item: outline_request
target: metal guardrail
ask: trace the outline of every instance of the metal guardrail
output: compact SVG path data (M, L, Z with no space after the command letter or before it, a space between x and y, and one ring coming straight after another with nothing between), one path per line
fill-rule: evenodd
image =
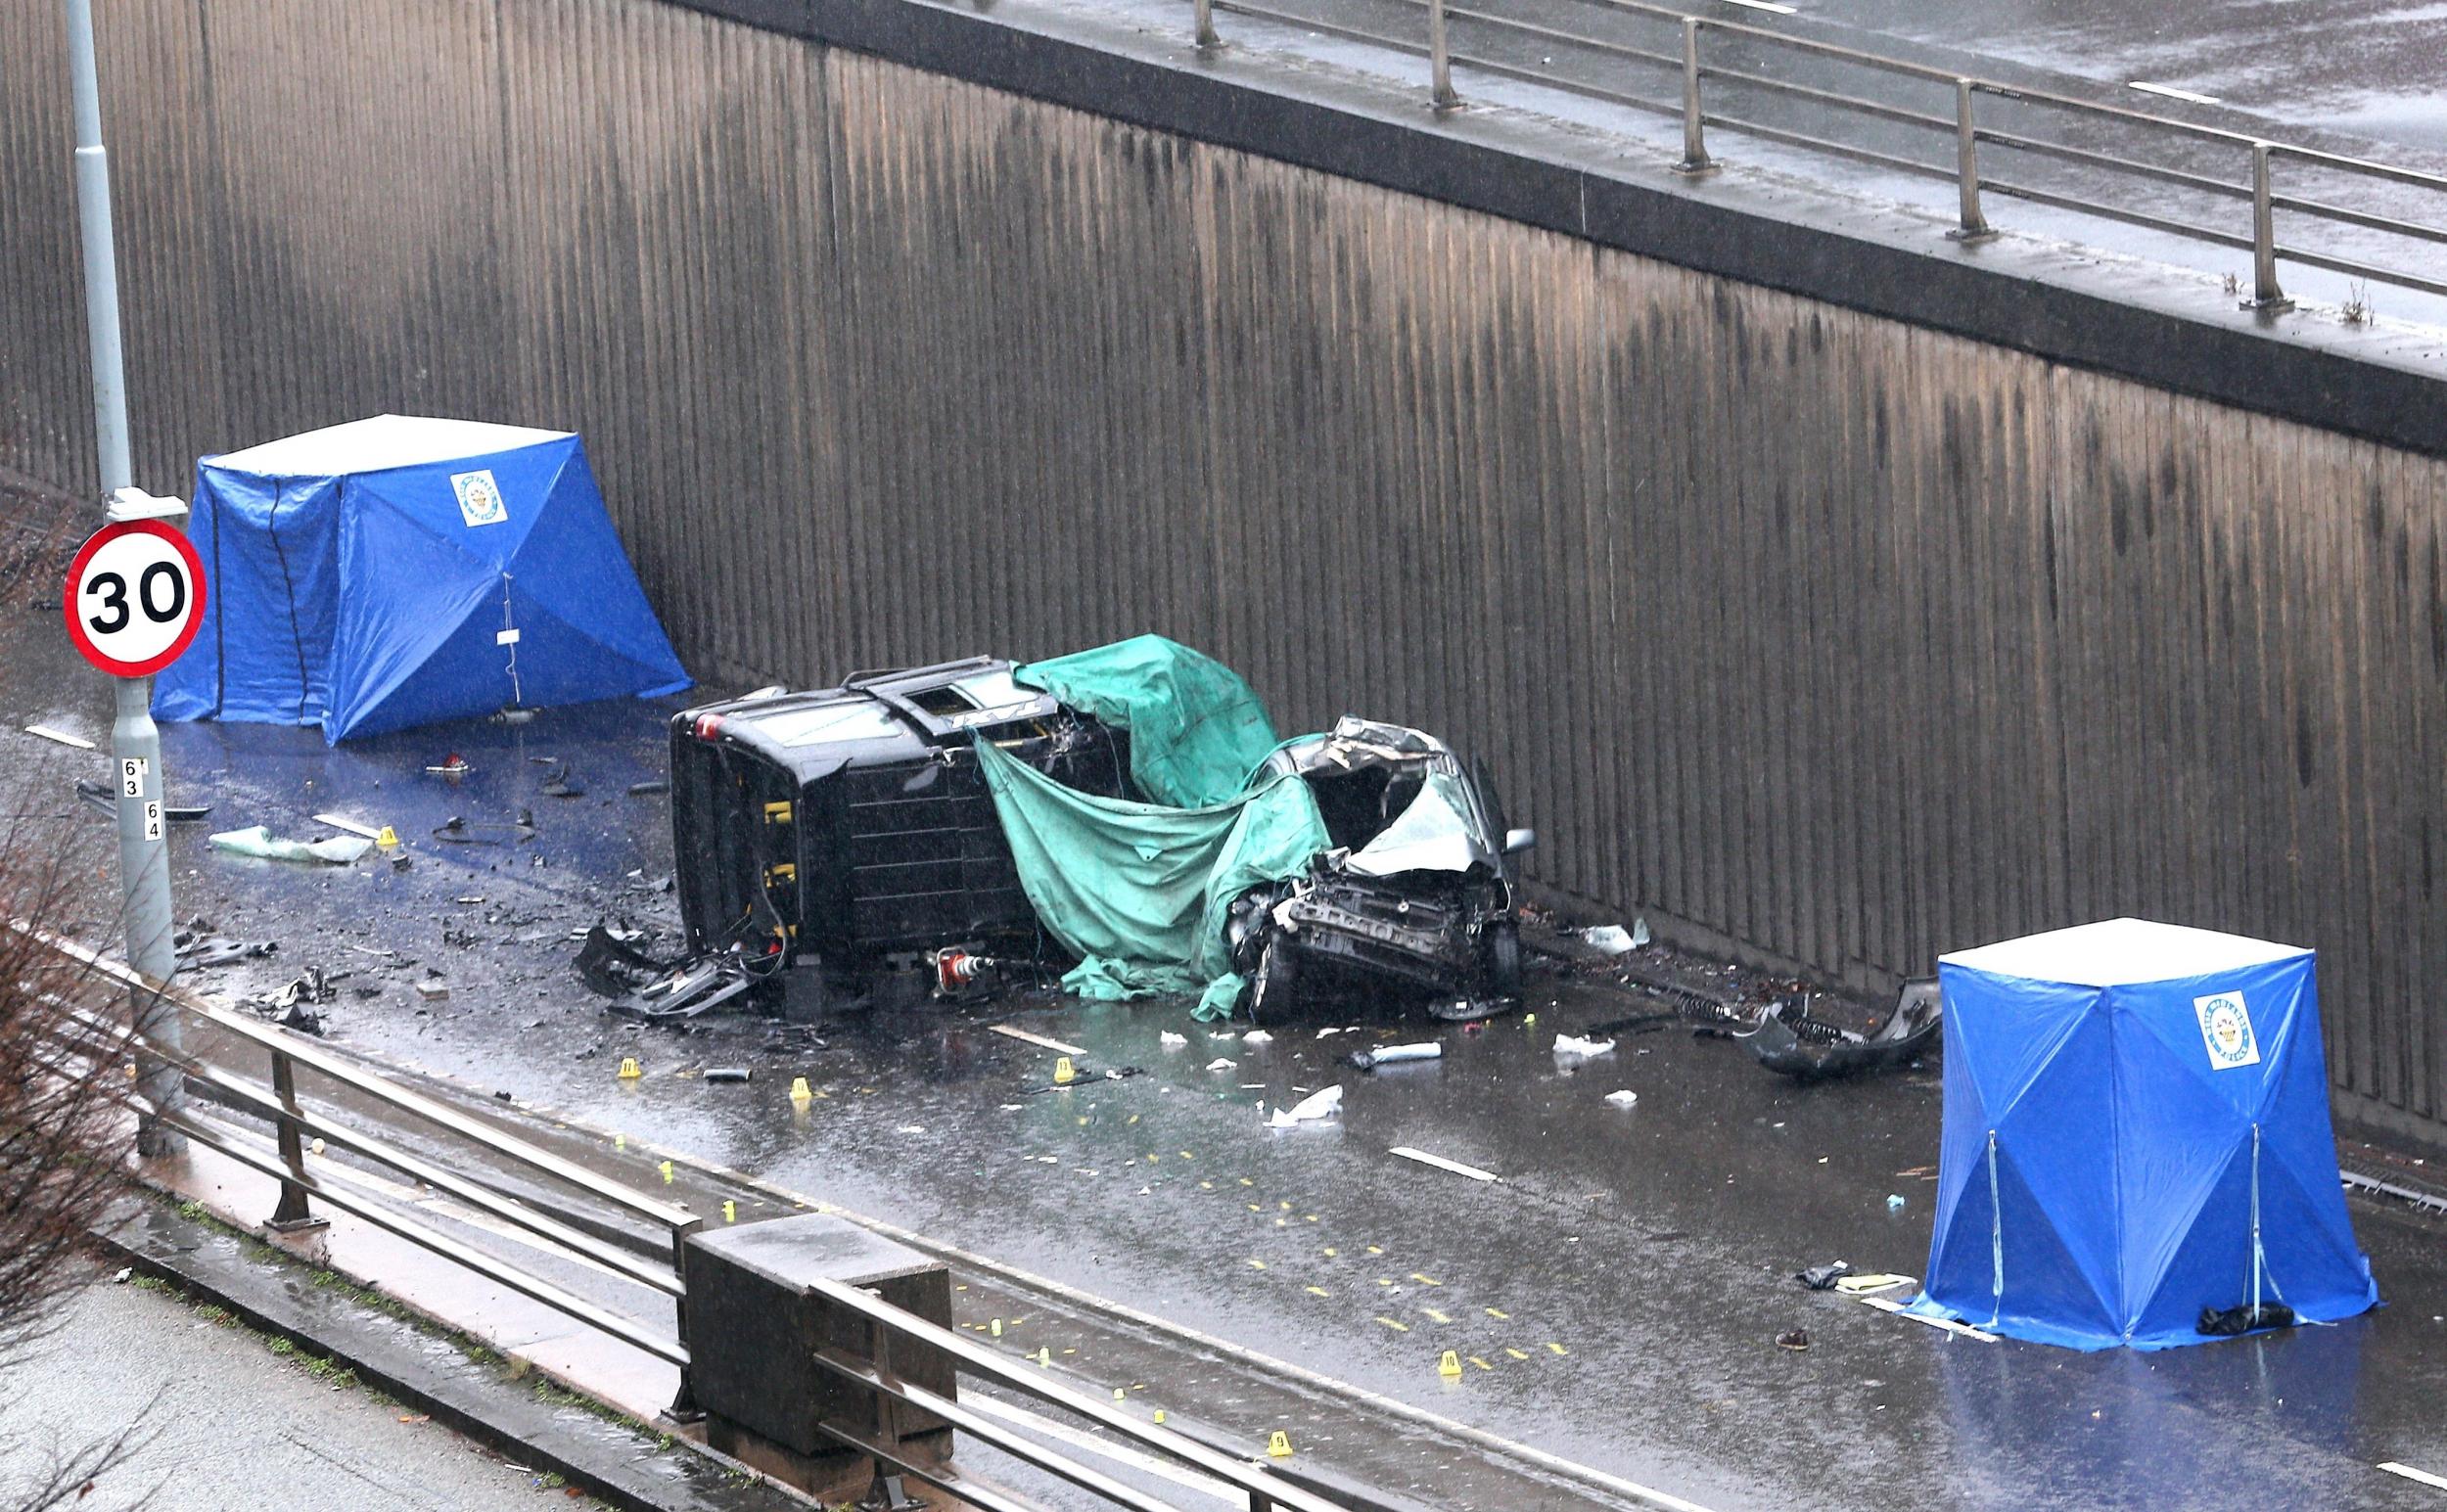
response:
M280 1198L267 1226L287 1232L319 1225L308 1204L321 1201L659 1358L683 1371L675 1414L691 1408L686 1347L627 1317L398 1214L386 1204L307 1169L306 1140L319 1139L418 1181L527 1234L685 1304L681 1249L704 1220L685 1209L665 1203L406 1088L279 1029L224 1009L178 985L158 984L79 943L12 920L9 924L132 992L158 992L185 1014L260 1047L269 1057L270 1082L256 1083L188 1055L171 1061L203 1095L271 1122L270 1140L176 1106L161 1115L165 1125L280 1184ZM866 1357L828 1348L813 1355L820 1369L935 1417L1007 1454L1135 1512L1177 1512L1174 1507L974 1409L899 1378L890 1365L893 1339L906 1338L946 1355L960 1372L1038 1398L1246 1494L1251 1512L1349 1512L1340 1504L1175 1431L1139 1421L1087 1395L855 1287L819 1279L812 1288L835 1306L868 1321L871 1343ZM673 1263L662 1266L387 1141L301 1106L295 1087L300 1068L530 1171L550 1177L669 1230ZM902 1474L939 1486L987 1512L1042 1512L1032 1500L948 1465L906 1454L886 1413L887 1433L873 1439L825 1421L816 1426L829 1437ZM122 1052L159 1055L158 1048L128 1028L72 1008L83 1029Z
M819 1349L813 1359L829 1373L935 1417L1018 1459L1134 1512L1175 1512L1171 1506L948 1397L906 1382L890 1369L893 1338L899 1335L942 1353L961 1372L1018 1392L1102 1427L1154 1453L1212 1478L1247 1499L1248 1512L1348 1512L1347 1507L1275 1475L1260 1462L1236 1458L1171 1429L1140 1420L1051 1377L1042 1369L1005 1355L889 1304L862 1288L819 1279L810 1287L823 1301L864 1319L871 1330L868 1355L862 1358L838 1349ZM1039 1512L1034 1504L904 1452L891 1431L874 1440L820 1422L817 1428L841 1443L991 1512Z
M1223 45L1212 19L1216 9L1428 59L1430 108L1442 113L1461 103L1452 79L1454 66L1681 120L1684 152L1673 172L1699 176L1720 166L1706 149L1705 130L1710 126L1913 175L1950 180L1958 187L1958 226L1948 235L1971 243L1996 235L1982 206L1983 191L2247 252L2253 256L2252 288L2241 306L2275 313L2290 307L2277 273L2282 260L2447 297L2447 277L2341 256L2276 239L2278 210L2447 247L2447 228L2375 213L2278 190L2276 166L2287 160L2332 172L2447 194L2447 177L1910 62L1748 23L1694 16L1646 0L1579 0L1592 9L1674 23L1680 28L1680 49L1672 54L1435 0L1395 0L1427 13L1423 41L1269 8L1252 0L1195 0L1195 41L1203 51ZM1981 143L2250 204L2248 235L2093 199L1986 175L1978 163ZM2247 155L2247 180L2235 182L2187 169L1979 123L1973 112L1981 96L2060 110L2082 116L2235 148ZM1942 165L1708 110L1702 83L1712 80L1951 136L1954 162ZM1951 88L1954 110L1938 115L1708 61L1702 41L1714 34ZM1653 67L1680 79L1679 99L1657 100L1452 49L1447 30L1457 20L1509 35Z
M189 1081L213 1100L265 1118L275 1130L269 1142L199 1116L183 1103L162 1112L162 1122L187 1137L281 1183L278 1204L267 1225L286 1232L319 1225L309 1202L319 1200L681 1369L682 1381L675 1411L688 1408L687 1350L652 1327L516 1267L306 1168L306 1141L318 1138L441 1192L506 1225L686 1305L678 1259L687 1236L704 1224L700 1215L645 1194L402 1086L282 1030L216 1006L174 984L160 984L76 942L12 920L9 924L134 993L158 993L187 1014L267 1052L270 1082L255 1083L191 1057L169 1058ZM393 1144L301 1106L295 1087L300 1068L526 1171L552 1179L667 1231L671 1261L663 1266ZM128 1048L160 1056L160 1048L121 1029Z

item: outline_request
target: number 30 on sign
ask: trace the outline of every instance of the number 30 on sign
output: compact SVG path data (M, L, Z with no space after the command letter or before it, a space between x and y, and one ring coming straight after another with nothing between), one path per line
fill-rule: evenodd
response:
M202 623L207 589L200 557L183 533L159 521L141 520L111 524L83 542L69 569L63 607L70 639L87 662L103 671L121 677L148 676L176 660L191 645Z

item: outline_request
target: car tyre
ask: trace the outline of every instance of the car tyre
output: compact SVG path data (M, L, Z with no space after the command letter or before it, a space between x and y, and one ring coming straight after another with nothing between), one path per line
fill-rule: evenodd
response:
M1501 997L1515 997L1521 993L1523 976L1520 938L1517 924L1506 922L1494 925L1488 931L1485 948L1485 973L1488 987L1492 994Z

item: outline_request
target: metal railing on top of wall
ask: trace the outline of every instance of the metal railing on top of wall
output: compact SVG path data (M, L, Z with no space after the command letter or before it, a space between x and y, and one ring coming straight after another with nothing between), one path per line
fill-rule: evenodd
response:
M2447 177L1987 78L1966 75L1743 23L1697 17L1642 0L1581 0L1592 9L1676 23L1682 36L1679 53L1671 54L1434 0L1397 0L1427 13L1423 41L1395 36L1237 0L1194 0L1194 37L1203 50L1223 45L1212 16L1219 9L1428 59L1430 66L1428 104L1440 112L1461 104L1452 76L1456 64L1480 73L1533 84L1681 120L1684 152L1672 171L1698 176L1720 166L1706 149L1708 125L1913 175L1953 180L1959 191L1959 225L1948 235L1970 242L1996 235L1981 203L1984 191L2252 253L2252 286L2242 307L2277 312L2291 307L2278 278L2281 259L2445 297L2447 274L2423 273L2277 241L2277 210L2447 247L2447 229L2278 191L2274 170L2286 160L2332 172L2447 194ZM2249 204L2248 235L1982 173L1977 157L1982 143ZM2062 110L2094 119L2235 148L2247 155L2247 179L2239 183L2193 170L1979 123L1973 112L1981 96ZM1953 137L1951 167L1710 110L1702 94L1709 79ZM1708 61L1702 43L1710 33L1951 88L1955 109L1946 116ZM1504 34L1653 66L1680 78L1679 100L1657 100L1452 49L1449 30L1457 20Z

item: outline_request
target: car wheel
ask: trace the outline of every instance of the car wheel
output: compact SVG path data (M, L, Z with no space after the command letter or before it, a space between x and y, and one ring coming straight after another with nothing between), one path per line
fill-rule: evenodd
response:
M1522 961L1518 925L1509 922L1493 925L1487 933L1485 970L1488 988L1495 996L1508 997L1519 995L1522 985Z

